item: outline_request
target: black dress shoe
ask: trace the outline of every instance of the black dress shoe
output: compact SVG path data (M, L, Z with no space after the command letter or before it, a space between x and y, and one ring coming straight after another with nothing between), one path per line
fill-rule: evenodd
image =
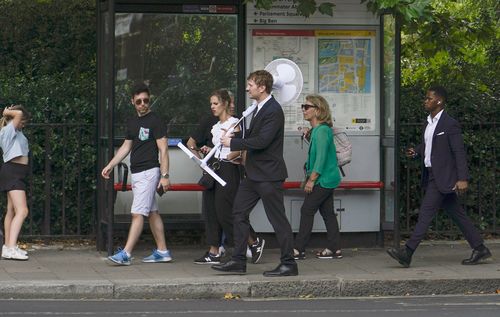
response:
M263 275L267 277L291 276L297 276L298 274L298 270L297 265L298 264L295 263L291 264L280 264L273 270L264 272Z
M485 246L481 251L474 249L469 259L465 259L462 261L462 265L475 265L479 263L480 261L485 259L491 257L491 253L489 249Z
M400 249L394 248L390 248L386 251L390 256L399 262L402 266L407 268L410 266L411 260L411 255L407 252L406 247L404 248L398 248Z
M229 261L225 263L217 264L212 265L211 268L218 271L232 273L245 274L246 272L246 263L242 262L239 262L232 260Z

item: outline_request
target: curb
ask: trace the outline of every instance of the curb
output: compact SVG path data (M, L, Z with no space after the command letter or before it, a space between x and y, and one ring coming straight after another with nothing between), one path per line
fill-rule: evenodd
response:
M317 298L346 297L430 295L487 294L495 294L500 287L500 278L478 279L416 279L394 280L380 280L312 279L304 280L297 277L276 280L248 281L223 281L225 282L182 280L175 281L141 280L123 283L99 280L91 280L57 281L3 282L0 286L0 299L7 299L221 299L228 293L244 298Z
M67 281L50 280L48 281L10 282L2 282L0 285L0 299L109 299L113 298L114 288L113 283L100 280L84 280Z

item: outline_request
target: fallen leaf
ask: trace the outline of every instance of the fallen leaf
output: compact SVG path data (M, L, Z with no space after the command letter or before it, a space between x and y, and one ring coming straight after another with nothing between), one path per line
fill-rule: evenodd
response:
M242 298L239 296L241 295L233 294L230 292L229 292L224 295L224 299L229 300L238 299Z
M307 299L314 298L314 295L310 294L306 294L308 295L299 295L299 298Z

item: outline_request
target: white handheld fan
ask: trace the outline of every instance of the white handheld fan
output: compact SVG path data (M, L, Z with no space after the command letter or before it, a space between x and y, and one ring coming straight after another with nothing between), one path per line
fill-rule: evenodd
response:
M299 66L290 60L282 58L271 61L265 68L273 77L273 95L278 102L283 106L293 103L300 95L303 85L303 78ZM218 148L221 147L221 143L216 144L208 154L201 160L199 159L188 149L180 142L176 145L182 150L199 166L213 177L221 186L225 186L226 182L219 177L207 164L208 160L213 156ZM225 133L230 135L243 119L253 113L258 104L254 101L251 106L246 109L243 113L243 115L234 126Z

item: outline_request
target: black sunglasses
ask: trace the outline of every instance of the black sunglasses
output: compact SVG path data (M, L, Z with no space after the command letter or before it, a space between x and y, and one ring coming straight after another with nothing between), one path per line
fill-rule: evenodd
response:
M314 107L312 108L317 108L317 106L313 105L306 104L302 104L301 106L302 110L306 110L306 112L309 108Z
M136 105L141 105L142 102L144 102L144 104L149 104L150 100L149 98L145 98L143 99L139 98L134 101Z

